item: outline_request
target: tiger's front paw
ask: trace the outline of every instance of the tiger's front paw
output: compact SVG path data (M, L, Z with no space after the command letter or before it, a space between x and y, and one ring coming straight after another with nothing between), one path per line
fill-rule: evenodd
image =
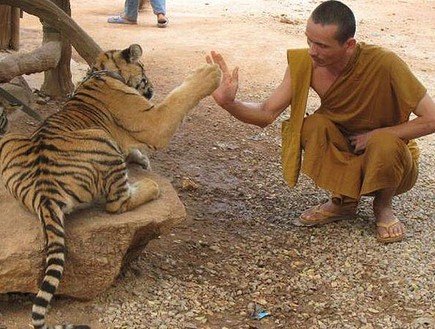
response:
M209 95L219 86L221 79L221 70L217 64L205 64L194 72L188 77L186 81L193 90L193 92L201 98L205 97Z

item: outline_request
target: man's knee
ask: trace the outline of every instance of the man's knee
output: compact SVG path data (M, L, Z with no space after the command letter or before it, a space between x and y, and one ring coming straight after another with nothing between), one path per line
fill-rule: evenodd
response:
M339 150L346 152L350 152L350 143L337 126L337 125L325 116L321 114L314 113L305 118L302 129L301 140L302 146L306 152L310 146L314 147L312 150L317 153L320 149L318 148L326 147L329 145L333 145Z
M367 163L382 163L382 168L387 171L401 168L402 174L412 168L413 160L410 152L405 142L395 135L390 133L378 133L371 136L367 144L365 152L365 156Z
M369 173L373 180L392 183L390 185L396 189L396 194L402 193L410 189L415 183L417 177L418 169L405 142L395 135L390 133L378 133L371 136L368 142L364 155L364 163L363 168L364 172Z
M304 118L302 130L302 134L307 133L311 133L316 130L322 129L326 127L334 125L331 120L327 119L324 115L315 113Z
M327 135L327 131L330 129L336 129L334 123L328 119L323 115L315 113L304 118L301 134L302 145L304 145L308 139L313 139L318 140L319 135L323 136Z
M403 140L402 140L397 136L391 133L385 133L381 132L372 135L367 143L366 149L366 153L370 154L370 156L383 157L392 158L390 157L396 155L402 156L403 152L407 152L407 147Z

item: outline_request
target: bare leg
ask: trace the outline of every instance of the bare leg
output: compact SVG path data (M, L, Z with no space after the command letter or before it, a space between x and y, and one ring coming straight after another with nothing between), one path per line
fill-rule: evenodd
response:
M404 225L394 216L392 205L392 201L394 194L395 196L396 189L392 188L384 189L376 192L375 197L373 203L373 208L377 225L378 239L383 242L393 242L402 240L406 232Z

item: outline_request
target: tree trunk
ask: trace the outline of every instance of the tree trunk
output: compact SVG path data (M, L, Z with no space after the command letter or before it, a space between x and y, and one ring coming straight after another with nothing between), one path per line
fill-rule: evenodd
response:
M14 7L12 8L11 17L11 31L10 48L17 51L19 50L20 32L20 20L22 12L19 8Z
M41 87L41 91L47 95L63 97L71 93L74 89L74 85L72 81L72 76L70 66L72 52L71 45L67 38L58 31L53 29L52 27L46 24L44 20L42 20L43 28L43 44L52 41L57 41L61 43L61 56L57 66L54 69L44 72L45 77L43 85ZM69 0L50 0L54 3L69 16L71 15L70 3Z
M20 12L19 8L12 7L3 5L0 5L0 49L6 49L19 50L19 22Z

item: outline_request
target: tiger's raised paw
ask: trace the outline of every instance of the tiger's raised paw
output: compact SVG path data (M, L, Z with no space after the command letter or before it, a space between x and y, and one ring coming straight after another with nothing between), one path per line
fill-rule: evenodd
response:
M201 67L197 69L187 78L185 82L195 95L201 98L203 98L209 95L220 85L221 77L221 70L217 64L206 64Z

